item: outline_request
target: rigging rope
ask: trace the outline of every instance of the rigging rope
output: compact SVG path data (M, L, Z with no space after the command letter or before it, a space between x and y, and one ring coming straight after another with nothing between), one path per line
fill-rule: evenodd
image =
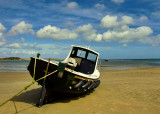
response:
M40 81L40 80L44 79L49 76L57 72L59 70L56 70L52 72L47 75L45 74L46 75L36 80L34 80L35 76L35 71L36 65L34 63L34 70L33 77L33 81L31 83L24 87L24 89L23 89L11 97L7 100L1 104L0 103L0 107L7 103L9 101L22 92L27 89L36 82ZM35 61L36 63L36 59L35 57ZM47 69L48 71L48 68Z
M36 65L36 61L37 57L35 57L34 67L33 80L35 80L35 73Z

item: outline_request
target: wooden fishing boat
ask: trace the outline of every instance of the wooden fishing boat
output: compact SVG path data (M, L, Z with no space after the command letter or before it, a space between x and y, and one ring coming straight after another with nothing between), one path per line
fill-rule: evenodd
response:
M99 86L100 82L99 77L100 79L100 73L98 69L97 70L97 66L99 55L100 54L88 48L83 47L79 46L72 46L70 51L66 59L61 62L47 60L36 57L31 57L31 60L28 67L28 71L29 71L31 76L36 80L48 74L51 74L51 75L46 78L43 79L38 81L38 84L42 85L43 88L50 90L63 92L76 93L82 93L89 92L93 90ZM52 74L52 72L56 72L54 73Z

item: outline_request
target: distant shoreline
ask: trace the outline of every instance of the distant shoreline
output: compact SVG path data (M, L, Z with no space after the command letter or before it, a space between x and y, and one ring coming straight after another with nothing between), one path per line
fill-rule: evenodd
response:
M0 59L0 61L29 61L31 59Z
M4 58L0 58L0 61L30 61L30 58L20 59L12 59ZM53 59L50 60L63 60L65 59L60 59L53 58ZM48 58L43 58L46 59L50 59Z

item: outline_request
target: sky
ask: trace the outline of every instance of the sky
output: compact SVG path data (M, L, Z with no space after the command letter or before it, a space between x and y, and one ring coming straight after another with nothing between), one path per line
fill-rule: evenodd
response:
M141 59L160 58L160 0L141 0L137 1L133 0L0 0L0 58L9 57L16 57L27 58L31 57L36 56L37 53L40 53L42 58L65 58L70 51L71 45L75 45L88 47L100 53L100 59Z

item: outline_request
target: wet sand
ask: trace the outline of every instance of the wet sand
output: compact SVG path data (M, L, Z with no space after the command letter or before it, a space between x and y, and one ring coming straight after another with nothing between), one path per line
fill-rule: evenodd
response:
M25 91L11 100L0 108L0 114L16 114L14 113L23 114L51 114L49 113L58 114L89 114L160 114L160 68L139 68L141 69L119 70L105 71L101 71L101 83L99 87L94 91L88 95L73 96L67 95L61 95L48 104L47 104L40 108L36 107L35 105L38 101L41 88L39 85L35 84ZM16 93L32 81L32 79L28 72L9 72L5 73L1 72L0 75L0 104Z

